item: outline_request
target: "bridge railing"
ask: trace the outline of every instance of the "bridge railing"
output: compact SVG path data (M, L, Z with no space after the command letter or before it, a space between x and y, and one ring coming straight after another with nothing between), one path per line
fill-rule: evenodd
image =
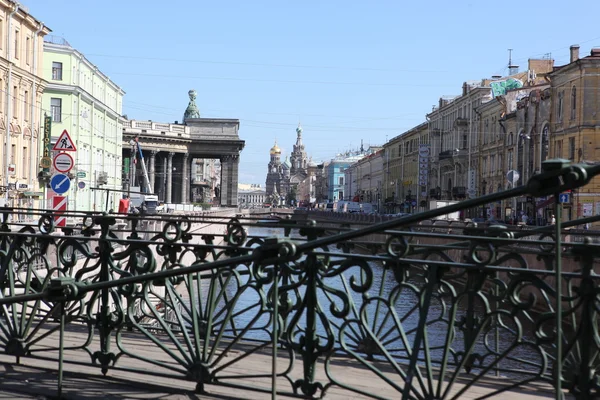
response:
M55 215L40 209L37 225L11 223L20 210L0 209L0 350L17 363L56 361L60 393L64 369L70 365L95 367L104 374L119 376L122 372L172 377L194 382L199 393L217 385L309 398L323 396L333 389L374 398L459 398L485 387L489 396L538 384L559 394L567 389L581 398L596 398L599 389L598 276L594 273L600 248L591 237L565 242L566 228L600 220L594 217L562 224L558 206L556 225L524 230L503 226L467 225L438 230L421 223L436 216L516 196L545 196L582 186L600 171L600 167L550 162L543 173L532 178L526 186L469 200L449 207L355 228L307 219L241 216L226 220L221 216L149 216L70 213L69 217L82 220L76 229L55 227ZM345 372L353 367L375 390Z

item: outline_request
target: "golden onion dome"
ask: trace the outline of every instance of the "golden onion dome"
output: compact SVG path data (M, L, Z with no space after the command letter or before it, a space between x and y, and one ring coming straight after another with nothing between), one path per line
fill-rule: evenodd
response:
M278 146L276 141L275 144L270 150L270 154L272 155L281 154L281 150Z

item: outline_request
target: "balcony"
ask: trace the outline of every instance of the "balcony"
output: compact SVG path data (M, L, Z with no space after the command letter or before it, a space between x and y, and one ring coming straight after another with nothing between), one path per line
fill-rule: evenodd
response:
M432 198L437 199L441 199L441 190L438 186L437 188L430 189L429 193L429 197Z
M456 187L452 188L452 196L454 197L461 198L465 198L466 196L466 187L465 187L459 186L461 187Z
M468 126L468 119L466 118L457 118L455 121L455 125L458 126Z
M451 158L453 155L453 150L447 150L439 153L439 158L440 162L442 160Z
M446 150L439 153L439 159L440 161L451 158L456 157L464 157L468 156L468 150L467 148L464 148L460 149Z

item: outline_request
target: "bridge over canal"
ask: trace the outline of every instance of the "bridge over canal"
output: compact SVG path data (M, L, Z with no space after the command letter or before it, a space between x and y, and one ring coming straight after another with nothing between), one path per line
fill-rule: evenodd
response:
M38 226L23 226L9 222L16 210L0 210L0 285L0 359L3 369L0 391L75 398L111 396L117 398L145 398L160 395L166 398L341 398L410 399L512 398L597 398L599 352L596 261L600 247L590 231L584 240L563 241L568 223L515 232L509 228L471 225L443 230L425 223L435 216L515 196L555 194L584 185L600 167L562 164L535 177L525 186L432 211L373 224L324 224L300 214L278 220L259 215L138 216L134 215L73 214L82 220L82 230L54 228L52 215L41 212ZM592 217L575 222L580 225L600 218ZM566 262L579 266L564 272ZM28 386L18 382L27 377Z

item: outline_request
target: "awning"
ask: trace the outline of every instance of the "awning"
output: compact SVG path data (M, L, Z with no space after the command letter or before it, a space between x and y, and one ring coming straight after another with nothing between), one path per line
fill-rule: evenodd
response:
M536 204L536 205L535 209L537 210L541 208L547 207L549 205L553 204L555 200L555 198L554 196L550 196L547 200L542 201Z

